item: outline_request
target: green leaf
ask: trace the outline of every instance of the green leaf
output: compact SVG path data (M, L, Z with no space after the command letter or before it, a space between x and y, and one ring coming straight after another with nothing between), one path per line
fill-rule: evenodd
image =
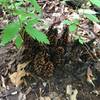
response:
M29 0L32 4L37 12L41 13L41 8L37 2L36 0Z
M40 22L38 19L31 19L27 21L27 24L30 26L36 24Z
M100 22L100 21L95 15L89 14L85 14L86 17L93 22L93 21L96 22Z
M65 20L61 23L69 25L73 23L72 22L68 20Z
M15 14L20 15L26 15L27 17L25 10L21 9L16 9L14 12Z
M39 41L37 42L45 43L46 44L50 44L50 43L47 37L44 33L41 32L29 25L27 25L25 29L26 29L27 34L28 34L34 39Z
M17 48L20 48L21 47L23 43L23 39L21 38L20 34L18 34L15 40L15 44Z
M81 37L79 37L79 43L83 45L84 43L84 39Z
M79 25L79 21L80 20L76 19L71 23L78 25Z
M78 40L80 44L82 44L83 46L84 42L85 42L83 37L79 35L80 36L76 35L75 38L75 40Z
M80 9L78 10L79 14L83 15L84 14L95 14L99 13L95 11L90 9Z
M5 0L0 0L0 4L8 2Z
M91 3L96 5L96 6L100 7L100 0L90 0Z
M19 16L21 23L26 20L26 19L29 15L25 12L26 11L22 9L18 9L14 11L14 14Z
M20 7L23 3L22 1L18 2L15 2L15 4L16 8ZM14 9L14 6L12 2L11 5L8 6L9 9Z
M72 32L76 31L77 27L77 25L75 24L71 24L69 27L69 31Z
M65 20L61 23L69 25L74 24L78 25L79 24L79 20L77 19L76 19L72 21L68 20Z
M26 9L16 9L14 12L15 15L21 15L27 17L34 17L34 14L33 13L29 13L24 10Z
M5 0L0 0L0 4L1 3Z
M26 20L28 18L32 18L36 20L37 19L39 19L36 15L30 12L31 13L29 13L22 9L18 9L14 11L14 14L19 16L19 17L21 21L22 22Z
M8 24L3 31L2 37L1 40L1 44L5 44L4 45L11 41L16 35L19 31L20 30L20 26L19 22L15 22Z

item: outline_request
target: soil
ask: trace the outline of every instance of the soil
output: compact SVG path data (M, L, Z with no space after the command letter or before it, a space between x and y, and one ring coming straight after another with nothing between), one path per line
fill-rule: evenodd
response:
M31 88L27 95L25 94L27 98L25 100L36 100L34 99L40 96L40 89L42 89L41 92L41 96L48 96L54 99L51 100L67 100L66 91L67 84L68 85L72 85L73 87L73 89L77 89L78 91L77 100L99 100L100 83L99 78L100 73L99 70L100 62L96 62L96 61L89 60L85 62L73 61L72 63L66 64L62 67L63 66L57 66L54 71L53 76L47 79L44 78L44 79L39 76L38 76L34 73L33 72L34 77L33 78L27 77L25 78L27 83L27 86L23 85L22 87L16 89L9 80L8 75L8 73L12 73L12 72L16 71L16 67L19 62L20 64L20 61L17 61L19 57L20 58L21 54L20 52L19 56L16 57L17 54L18 56L18 51L14 48L14 45L12 48L12 44L9 44L8 46L0 48L0 57L1 61L0 66L0 75L4 77L6 87L7 86L9 86L9 89L5 89L7 90L1 88L1 94L0 98L3 98L0 100L7 100L5 99L14 100L23 100L25 99L18 99L18 98L21 94L22 93L26 93L31 86ZM86 73L88 66L92 66L93 73L97 78L98 79L94 81L95 87L90 83L86 81ZM17 94L11 95L12 92L9 91L17 91ZM10 64L7 62L12 62L10 69L8 66ZM99 91L97 92L95 94L95 91ZM2 86L2 82L1 80L1 84ZM75 49L74 52L76 52ZM21 58L22 60L23 58L23 57ZM95 69L98 68L97 70ZM37 93L37 97L36 95ZM99 67L96 67L97 66ZM29 68L28 69L29 71ZM8 91L10 92L7 92ZM3 92L5 93L2 93ZM28 99L29 98L31 99ZM56 99L57 98L59 99Z

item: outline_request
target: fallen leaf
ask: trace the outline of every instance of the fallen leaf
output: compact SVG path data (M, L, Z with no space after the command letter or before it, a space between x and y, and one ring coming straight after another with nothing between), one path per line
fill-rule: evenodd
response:
M44 98L43 97L39 97L39 100L44 100ZM38 100L38 99L37 98L37 100Z
M77 89L73 90L72 96L71 94L70 96L70 100L77 100L77 97L76 97L78 93L78 90Z
M66 90L66 95L68 95L69 100L77 100L76 95L77 97L78 91L77 89L72 89L72 85L67 85Z
M41 96L40 95L39 100L50 100L52 99L48 96L41 97L43 96Z
M17 71L24 69L30 62L29 60L28 62L27 62L20 64L17 65Z
M98 13L93 10L89 9L79 9L78 11L80 15L87 14L96 14Z
M17 88L19 86L24 82L21 78L25 76L26 74L25 70L20 70L14 73L9 76L11 80L11 81Z
M26 100L26 95L25 94L20 92L18 98L18 100Z
M97 96L99 96L100 94L100 92L97 90L93 90L93 91L89 93L94 94Z
M50 100L52 99L48 96L46 96L45 95L44 100Z
M1 75L1 80L3 89L4 88L6 88L5 82L5 78Z
M71 95L72 93L72 85L67 85L66 90L66 94Z
M87 72L87 82L88 82L94 86L95 88L95 84L93 83L94 77L92 71L90 67L88 67Z
M51 99L49 100L61 100L61 96L59 95L55 92L50 92L50 94L49 95Z
M100 32L100 25L95 22L94 21L94 26L93 31L96 33Z

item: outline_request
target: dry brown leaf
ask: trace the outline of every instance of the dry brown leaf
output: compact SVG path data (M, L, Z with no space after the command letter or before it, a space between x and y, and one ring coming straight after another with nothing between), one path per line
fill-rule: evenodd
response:
M28 62L27 62L20 64L17 65L17 71L24 69L30 62L29 60Z
M39 100L50 100L52 99L48 96L41 97L43 96L39 97Z
M87 72L87 81L95 87L94 82L93 84L93 79L94 77L92 71L90 67L88 67Z
M50 100L52 99L48 96L46 96L45 95L44 100Z
M39 100L44 100L44 97L39 97ZM38 100L38 99L37 98L37 100Z
M52 100L61 100L61 95L57 94L59 93L54 92L50 92L50 94L49 95Z
M87 77L93 77L92 71L90 67L88 67L87 72Z
M19 86L24 82L21 78L25 76L26 74L25 70L20 70L14 73L9 76L11 80L11 81L17 88Z
M95 22L94 21L94 26L93 31L96 33L100 32L100 25Z
M28 76L32 74L25 72L24 68L31 62L29 61L27 62L22 64L18 64L17 67L17 72L15 72L9 76L11 80L12 83L17 87L21 85L21 84L25 82L25 81L20 78L24 77L26 74Z

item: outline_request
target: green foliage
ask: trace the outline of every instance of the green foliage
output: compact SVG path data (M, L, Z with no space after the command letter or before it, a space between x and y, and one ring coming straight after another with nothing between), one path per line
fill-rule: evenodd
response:
M100 7L100 0L90 0L91 3L96 5L96 6Z
M64 19L63 24L67 24L69 27L69 31L72 32L76 31L77 27L78 24L79 26L79 20L75 19L74 21L65 20Z
M42 43L49 44L49 41L46 35L43 33L34 28L33 29L31 25L27 25L25 28L27 33L33 38L37 40Z
M41 13L41 8L38 4L36 0L29 0L32 4L37 12Z
M84 39L81 37L78 38L80 44L84 45L82 44L84 44Z
M76 41L77 39L82 46L85 42L84 43L84 38L83 37L79 35L80 36L76 36L75 39Z
M1 3L5 0L0 0L0 4Z
M15 2L16 8L20 8L18 7L20 6L24 3L20 1L21 2ZM14 9L13 3L10 3L12 4L7 7L10 9Z
M0 4L6 3L8 1L6 0L0 0Z
M39 21L38 19L31 19L27 21L27 25L31 26L40 22Z
M34 7L31 6L31 8L33 11L28 10L28 6L27 9L24 7L19 6L22 4L23 4L23 0L21 1L17 1L19 2L14 1L10 2L12 1L8 1L12 4L8 6L7 9L8 11L9 9L12 15L13 13L13 15L18 17L19 18L15 20L17 21L15 22L10 23L4 28L1 41L1 45L4 45L12 41L13 40L15 40L16 47L19 48L20 48L23 43L21 32L23 26L26 28L24 29L27 33L28 34L34 39L35 39L39 42L47 44L49 44L49 41L46 35L35 28L33 28L33 24L34 25L40 22L41 20L38 15L35 14L34 10L34 8L36 12L40 13L42 12L41 8L37 2L36 0L29 0L26 2L31 2L31 3ZM0 0L0 3L5 2L2 0ZM5 8L6 6L7 1L5 4Z
M1 44L5 45L6 44L9 42L16 36L20 29L20 25L19 22L15 22L8 24L3 31L1 42Z
M36 19L34 18L38 19L38 17L34 15L34 14L30 12L30 13L25 11L24 9L19 9L21 10L17 9L14 11L14 15L20 16L19 17L19 18L22 24L24 21L27 21L27 18L29 21L28 17L29 18Z
M97 14L99 13L94 11L87 9L89 10L85 9L84 14L90 21L99 23L100 21L96 16L96 14ZM90 0L91 3L99 7L100 7L100 0Z
M72 22L68 20L64 20L63 23L64 24L71 25L72 23Z
M77 25L75 24L71 24L69 27L69 31L72 32L73 32L77 29Z
M37 40L42 43L49 44L49 41L47 37L44 33L39 31L31 26L33 26L33 25L39 22L39 20L37 19L30 19L29 21L28 19L27 26L25 28L26 31L32 38Z
M97 12L88 8L89 9L78 9L78 12L81 18L84 17L88 18L89 20L93 22L100 23L100 19L99 21L98 17L96 17L96 14L99 14L99 12ZM61 23L66 24L67 24L69 28L70 33L71 32L75 32L77 29L77 28L79 25L80 24L78 19L76 19L72 21L68 20L65 20ZM98 7L100 7L100 0L90 0L90 4L91 3L97 6ZM84 39L80 36L76 36L78 35L74 36L78 38L75 39L78 39L80 44L84 45L82 44L84 44ZM67 0L65 0L65 1L66 1ZM81 27L80 26L80 28L81 28Z
M20 6L24 4L24 0L17 0L17 2L13 0L12 1L6 0L0 0L0 4L2 4L8 12L9 10L11 14L10 16L17 16L18 19L14 22L10 23L4 28L1 40L1 44L4 45L12 41L13 40L15 40L15 45L16 43L17 48L21 47L21 46L23 43L22 36L21 38L20 32L23 26L26 28L23 30L27 32L24 34L29 34L31 37L39 42L47 44L49 44L49 41L47 35L42 32L41 32L35 28L35 25L39 23L41 20L39 16L37 15L42 14L42 12L41 8L37 2L37 0L25 0L26 3L31 3L31 5L26 7L26 8L22 6ZM85 14L85 18L86 16L90 21L99 23L100 21L96 16L97 12L93 11L89 9L81 9L80 13L81 12L84 12L80 15L84 15L82 16L83 18ZM71 32L75 32L80 23L79 24L79 20L76 19L72 21L68 20L64 20L63 23L63 24L67 24L69 28L70 33ZM91 3L99 7L100 7L100 0L90 0ZM84 43L83 39L79 37L79 41L82 45ZM33 27L34 25L34 29Z
M98 22L96 23L100 22L100 21L95 15L89 14L85 14L86 17L93 22Z
M22 46L23 42L23 40L21 36L19 35L21 34L18 34L15 40L15 44L17 48L20 48Z

